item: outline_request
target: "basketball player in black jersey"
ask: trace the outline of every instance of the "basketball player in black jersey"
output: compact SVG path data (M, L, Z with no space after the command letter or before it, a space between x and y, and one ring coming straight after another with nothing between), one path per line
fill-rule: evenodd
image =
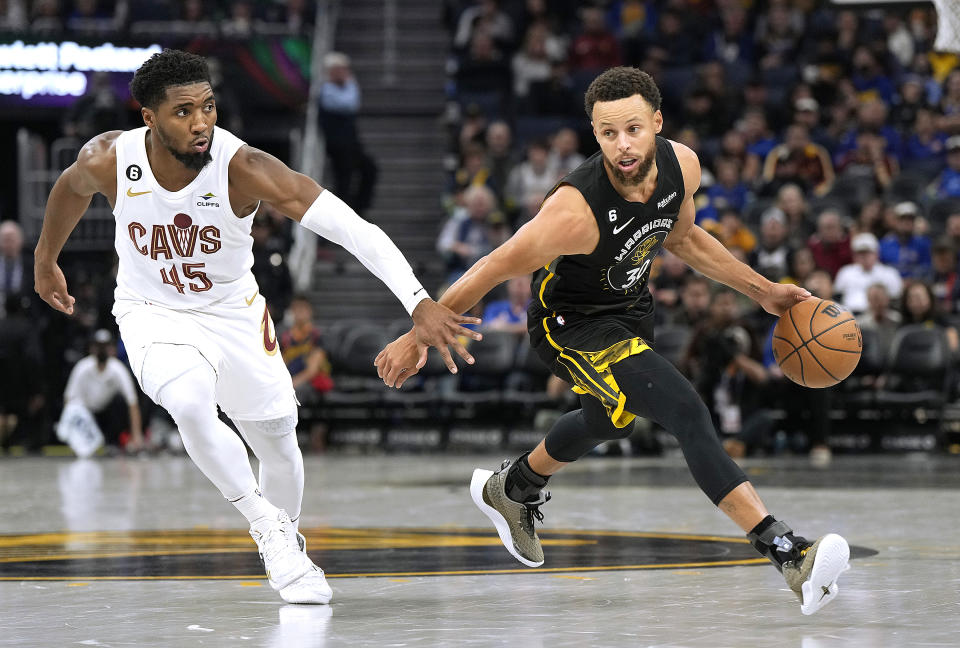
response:
M601 150L558 183L546 198L538 214L505 243L475 264L439 301L458 314L468 310L499 282L534 271L528 323L532 346L555 374L575 384L583 408L562 416L536 448L494 471L476 470L470 489L475 503L493 521L506 548L523 564L534 567L543 564L543 550L533 525L544 518L539 507L550 498L543 490L550 476L604 441L629 436L635 415L652 419L677 437L692 475L708 498L744 530L754 546L780 570L801 601L802 612L810 615L837 595L836 577L846 569L850 551L844 538L832 533L813 543L793 534L791 527L771 516L741 469L722 451L707 409L688 381L653 349L653 301L647 286L650 265L661 248L669 249L697 271L756 300L767 311L777 316L811 295L799 286L772 283L732 256L716 239L694 224L694 196L702 175L696 154L687 147L658 136L662 126L659 89L646 73L625 66L608 70L593 81L586 94L586 110ZM377 370L388 386L399 386L425 363L427 348L417 346L412 331L387 346L376 358Z

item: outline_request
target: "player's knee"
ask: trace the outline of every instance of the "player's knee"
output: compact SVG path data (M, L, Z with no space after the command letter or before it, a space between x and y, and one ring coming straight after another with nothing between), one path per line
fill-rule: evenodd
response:
M685 437L692 439L704 434L715 435L712 418L708 409L703 401L693 389L678 392L675 401L671 405L671 411L670 420L663 422L666 429L678 437Z
M162 406L166 409L182 431L187 430L203 429L211 424L211 418L215 421L217 417L213 386L201 370L194 369L173 380L162 388L159 394Z

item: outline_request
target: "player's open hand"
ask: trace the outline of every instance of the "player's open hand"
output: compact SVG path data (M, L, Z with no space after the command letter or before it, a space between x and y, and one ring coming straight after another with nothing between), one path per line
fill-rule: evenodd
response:
M420 369L426 363L428 347L426 345L418 344L413 329L386 346L377 356L374 362L379 376L388 387L400 387L410 377L417 374Z
M804 301L812 296L810 292L799 286L791 284L781 284L777 283L771 285L768 293L762 298L758 300L759 304L769 313L777 316L781 315L797 303Z
M69 315L73 314L75 298L69 295L65 278L61 270L57 264L35 264L35 290L43 300L55 309Z
M459 340L457 336L464 336L477 340L482 340L482 334L463 327L462 324L478 324L482 321L478 318L459 315L446 307L430 299L423 299L411 313L415 325L413 331L419 344L436 347L450 372L457 373L457 367L447 346L452 346L459 356L469 363L473 363L474 359ZM424 364L426 360L425 354L423 360Z

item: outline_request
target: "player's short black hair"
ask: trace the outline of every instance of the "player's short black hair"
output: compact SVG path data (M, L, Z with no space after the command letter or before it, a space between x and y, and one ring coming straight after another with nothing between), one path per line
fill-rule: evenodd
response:
M588 88L585 97L585 107L588 118L592 119L592 111L595 103L623 99L638 94L642 96L655 112L661 108L661 94L655 82L649 74L633 67L620 66L612 68L604 72L594 79Z
M130 83L131 94L141 106L154 109L163 101L167 87L203 82L211 82L206 60L202 57L176 49L165 49L147 59L136 72Z

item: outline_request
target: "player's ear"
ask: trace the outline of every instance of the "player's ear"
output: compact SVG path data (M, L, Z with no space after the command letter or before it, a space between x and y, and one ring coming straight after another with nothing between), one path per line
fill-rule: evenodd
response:
M155 119L155 115L153 111L146 107L141 107L141 114L145 125L151 128L153 127Z
M655 132L659 134L661 132L663 124L663 118L661 110L657 110L654 114Z

